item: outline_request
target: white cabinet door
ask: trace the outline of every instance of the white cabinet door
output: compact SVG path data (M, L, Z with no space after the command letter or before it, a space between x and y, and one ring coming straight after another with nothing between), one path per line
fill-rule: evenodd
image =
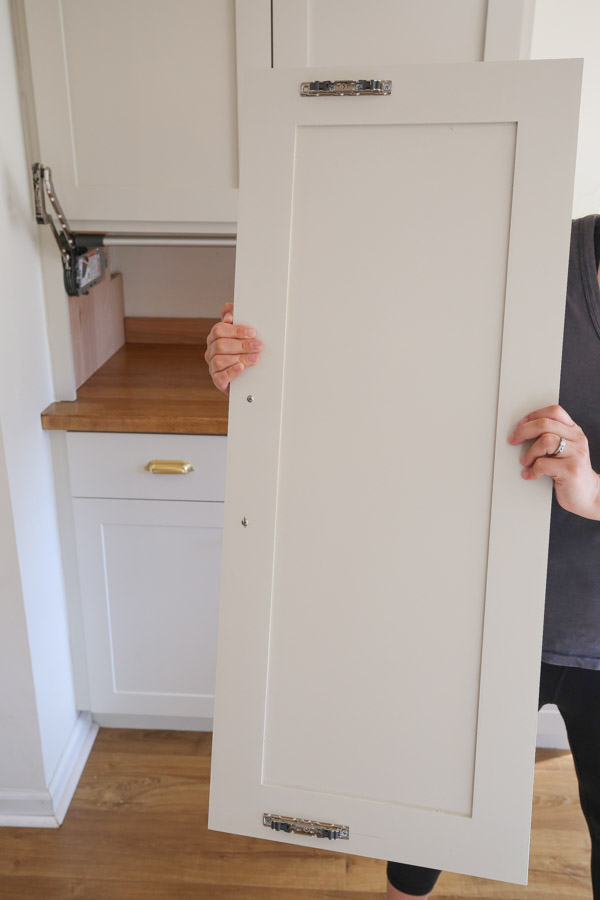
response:
M242 1L237 17L235 0L106 0L100 5L92 0L25 0L41 161L53 169L54 184L73 227L126 230L128 223L147 223L148 230L164 230L165 223L178 223L180 230L234 230L237 213L238 162L237 145L237 79L242 80L246 66L270 66L270 3Z
M390 97L300 97L299 82L314 79L315 70L259 72L247 93L243 116L254 125L244 144L236 280L236 318L255 325L266 346L261 363L231 386L225 524L210 822L211 828L513 881L526 881L551 485L520 479L519 452L506 438L524 413L556 400L558 393L581 62L561 62L385 67L381 75L394 83ZM264 827L264 813L346 825L350 840L327 841ZM319 77L347 77L346 70L319 70Z
M192 717L212 717L213 703L223 503L93 499L73 499L92 712Z
M362 0L273 0L273 62L275 67L392 64L446 62L466 62L528 58L533 22L534 0L371 0L367 3ZM373 77L367 72L347 72L346 77Z

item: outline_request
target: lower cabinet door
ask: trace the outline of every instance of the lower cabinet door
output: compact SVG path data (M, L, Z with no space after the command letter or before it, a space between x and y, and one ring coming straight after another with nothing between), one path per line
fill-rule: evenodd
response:
M213 710L217 621L223 505L216 502L176 502L78 498L73 500L75 519L92 712L211 717Z

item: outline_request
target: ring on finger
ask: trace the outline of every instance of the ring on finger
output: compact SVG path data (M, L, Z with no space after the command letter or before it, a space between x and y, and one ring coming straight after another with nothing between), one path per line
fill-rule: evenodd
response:
M563 453L564 450L566 446L566 439L563 437L561 437L557 448L552 455L556 457Z

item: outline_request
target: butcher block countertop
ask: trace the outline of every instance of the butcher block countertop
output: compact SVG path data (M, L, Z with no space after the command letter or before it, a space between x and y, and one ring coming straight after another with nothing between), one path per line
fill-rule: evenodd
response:
M72 431L204 434L227 435L228 398L214 387L204 357L205 345L198 343L153 343L127 342L77 390L77 400L52 403L42 414L43 429Z

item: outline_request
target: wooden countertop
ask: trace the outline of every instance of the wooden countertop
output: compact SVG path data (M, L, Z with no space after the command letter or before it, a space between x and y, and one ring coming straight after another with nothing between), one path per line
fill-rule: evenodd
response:
M147 343L126 343L77 390L77 400L52 403L42 414L42 427L49 430L197 434L227 434L228 398L214 387L204 358L205 346L200 344Z

